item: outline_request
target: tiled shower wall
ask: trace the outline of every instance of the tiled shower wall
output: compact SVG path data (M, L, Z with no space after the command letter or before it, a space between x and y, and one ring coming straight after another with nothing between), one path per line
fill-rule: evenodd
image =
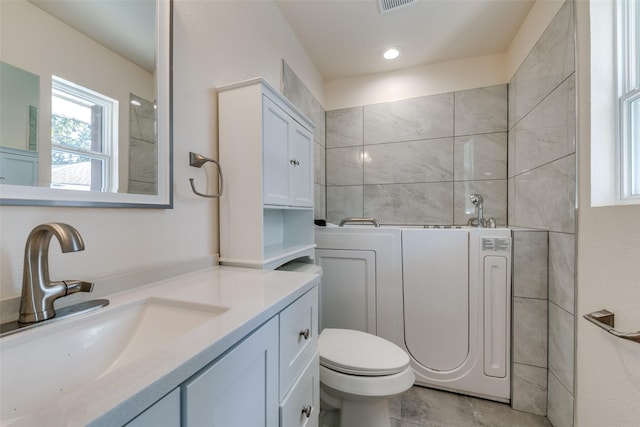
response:
M384 224L466 224L468 219L474 216L474 207L469 200L470 193L481 193L484 198L485 217L494 217L498 224L506 225L507 219L507 85L495 86L331 111L326 112L326 177L327 221L335 223L346 217L374 217Z
M548 239L541 233L515 234L514 249L524 246L538 247L542 254L548 246L548 283L541 286L539 281L531 278L517 287L514 281L513 332L514 377L513 382L514 399L512 403L515 408L536 413L545 413L555 427L573 426L574 344L574 268L576 159L575 154L575 83L573 2L568 0L563 6L516 73L509 86L509 225L548 231ZM530 271L535 268L531 263L523 267ZM539 332L548 326L548 336Z
M326 112L326 145L321 107L288 66L284 64L285 95L316 123L315 164L316 217L333 222L352 216L373 216L388 224L463 224L474 214L467 195L477 191L485 196L485 216L493 216L501 223L514 227L513 328L513 379L512 404L516 409L538 414L546 414L555 427L573 426L575 209L575 100L573 3L568 0L536 44L508 86L504 85Z

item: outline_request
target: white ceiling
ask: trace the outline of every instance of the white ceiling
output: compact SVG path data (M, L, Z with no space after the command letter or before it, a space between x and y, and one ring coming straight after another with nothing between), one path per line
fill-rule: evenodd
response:
M111 50L151 72L155 71L156 9L156 0L48 0L29 0L35 5Z
M377 0L275 0L279 8L326 81L343 78L389 71L468 57L506 52L535 0L417 0L412 4L380 14ZM402 56L394 61L385 61L380 54L388 46L400 46L403 50Z

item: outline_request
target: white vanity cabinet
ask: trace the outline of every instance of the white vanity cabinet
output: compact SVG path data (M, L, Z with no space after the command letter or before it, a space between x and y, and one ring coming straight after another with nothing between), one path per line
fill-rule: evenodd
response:
M183 425L187 427L209 426L214 427L275 427L279 426L278 403L278 321L277 317L269 321L204 371L183 385L184 404L183 409Z
M319 365L317 348L318 322L318 288L314 287L222 356L182 385L182 427L210 426L215 427L296 427L300 426L317 427L319 411Z
M267 269L273 269L291 260L305 256L313 257L314 251L313 218L313 124L285 98L260 78L218 88L219 131L219 160L225 172L225 189L220 201L220 264Z
M319 295L318 288L314 288L296 301L280 314L280 373L279 377L280 393L280 427L317 427L319 423L319 357L317 347L318 333L318 307Z
M126 427L149 427L153 426L174 427L181 427L180 390L178 387L161 399L127 424Z

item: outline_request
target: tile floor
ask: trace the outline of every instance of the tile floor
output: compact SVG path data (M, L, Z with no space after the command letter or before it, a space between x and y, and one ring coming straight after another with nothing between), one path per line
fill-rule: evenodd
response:
M456 394L422 387L415 386L390 402L391 427L550 427L551 425L546 417L533 415L513 410L506 404ZM320 427L336 427L337 412L322 410L320 417Z

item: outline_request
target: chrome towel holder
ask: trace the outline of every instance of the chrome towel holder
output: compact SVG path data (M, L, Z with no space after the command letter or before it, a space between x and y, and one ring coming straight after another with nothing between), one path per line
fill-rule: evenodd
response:
M613 335L617 337L635 342L640 344L640 331L636 332L621 332L614 329L615 323L615 314L603 308L602 310L590 313L583 316L584 318Z
M219 192L216 194L208 194L202 193L196 190L194 183L194 178L189 178L190 183L192 190L196 195L207 198L218 198L222 196L224 187L223 177L223 173L220 164L216 160L209 158L197 153L190 152L189 156L190 162L190 166L200 168L209 161L215 164L217 168L219 177Z

